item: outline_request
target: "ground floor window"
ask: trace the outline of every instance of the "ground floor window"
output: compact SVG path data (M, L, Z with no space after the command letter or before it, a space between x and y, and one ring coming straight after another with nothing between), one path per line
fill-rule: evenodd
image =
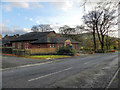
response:
M25 49L28 49L28 42L25 42Z
M15 43L12 43L12 47L15 48Z
M40 48L40 44L38 44L38 48Z
M50 44L50 48L55 48L55 44Z
M55 48L55 44L52 44L53 48Z
M18 42L18 49L21 49L21 42Z

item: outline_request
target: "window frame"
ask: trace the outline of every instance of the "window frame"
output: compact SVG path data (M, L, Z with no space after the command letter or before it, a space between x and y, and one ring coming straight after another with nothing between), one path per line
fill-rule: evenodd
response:
M37 47L40 48L41 48L40 44L39 43Z

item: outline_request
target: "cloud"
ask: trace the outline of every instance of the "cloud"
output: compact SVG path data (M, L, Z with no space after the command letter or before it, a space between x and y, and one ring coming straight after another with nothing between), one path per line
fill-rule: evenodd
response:
M5 20L5 24L9 24L11 22L9 20Z
M41 3L34 2L30 4L32 5L31 6L35 8L39 8L37 7L42 8L43 8L43 5L39 4Z
M64 11L66 11L74 7L74 3L73 2L75 1L71 0L67 0L60 2L58 1L54 2L50 2L51 4L55 6L55 7Z
M3 4L3 9L4 9L8 12L12 10L14 8L22 8L26 9L33 8L43 8L43 7L40 3L36 2L32 3L26 2L10 2L6 3L4 6Z
M30 32L32 30L28 28L23 28L24 32Z
M29 8L29 3L25 2L13 2L9 4L11 5L11 6L19 8Z
M2 33L9 32L7 33L11 32L10 29L0 22L0 29L2 30L0 30Z
M8 5L3 5L3 7L7 13L8 12L11 11L12 8Z
M33 21L33 19L31 18L28 19L31 21Z
M0 30L1 28L0 32L1 30L3 35L10 34L10 35L17 34L23 34L31 31L31 29L27 28L22 28L14 27L11 29L4 24L0 22Z
M40 24L40 21L38 20L37 19L36 24Z

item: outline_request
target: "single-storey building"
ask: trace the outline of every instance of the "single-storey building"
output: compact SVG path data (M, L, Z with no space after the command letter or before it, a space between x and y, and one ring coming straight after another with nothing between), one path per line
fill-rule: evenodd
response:
M47 32L32 32L24 34L11 41L12 43L12 48L15 49L24 49L35 50L33 51L40 49L47 49L44 51L39 51L40 52L46 52L46 50L49 51L49 50L53 51L49 48L54 48L52 49L56 50L60 47L64 46L65 45L65 41L68 40L70 41L73 49L78 49L79 45L79 42L76 41L68 38L62 37L54 31L51 31Z
M5 35L2 39L2 46L5 47L12 47L12 45L11 41L18 37L20 35L18 34L11 36Z

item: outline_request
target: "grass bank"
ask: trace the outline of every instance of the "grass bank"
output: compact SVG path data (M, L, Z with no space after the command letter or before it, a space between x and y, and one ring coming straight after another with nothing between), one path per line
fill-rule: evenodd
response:
M52 58L50 59L62 58L70 57L72 56L62 55L37 55L35 56L30 56L30 58L41 59L45 59Z

